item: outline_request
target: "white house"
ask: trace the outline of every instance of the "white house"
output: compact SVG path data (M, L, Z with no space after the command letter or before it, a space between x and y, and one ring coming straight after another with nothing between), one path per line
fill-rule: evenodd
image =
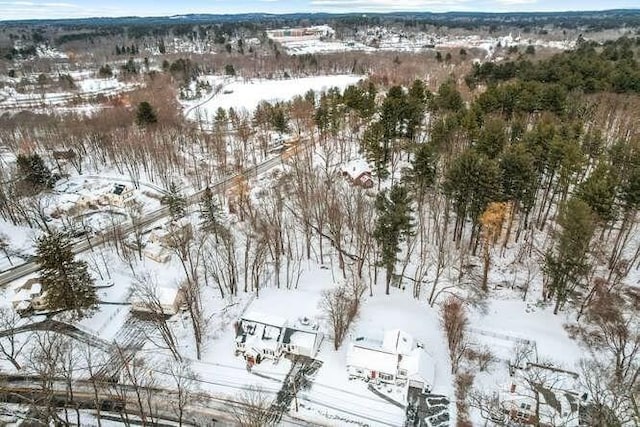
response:
M526 367L521 369L514 369L510 382L500 396L502 410L511 421L523 425L529 425L578 427L580 423L579 410L581 397L579 391L579 378L577 373L532 363L527 363Z
M317 325L313 324L309 319L303 318L291 325L287 319L274 315L251 311L242 316L236 327L236 353L244 355L247 360L258 363L264 359L276 359L283 354L287 354L314 357L317 353L324 336L318 329Z
M351 377L387 383L408 384L409 386L429 391L433 385L435 374L435 369L432 359L424 349L414 341L412 336L401 330L396 329L387 331L382 334L360 334L351 344L347 354L347 369Z
M286 327L283 339L283 352L290 354L311 357L315 357L319 349L324 337L323 333L319 331L319 327L317 323L313 323L308 317L299 318L293 325Z
M282 349L282 342L287 320L278 316L255 312L249 312L243 316L237 325L236 334L236 353L244 354L245 358L259 364L264 358L276 359L281 355Z

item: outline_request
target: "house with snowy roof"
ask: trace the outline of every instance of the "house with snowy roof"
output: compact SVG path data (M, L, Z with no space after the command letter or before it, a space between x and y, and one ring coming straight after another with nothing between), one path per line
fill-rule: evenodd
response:
M236 354L243 354L246 359L258 363L265 359L270 359L274 360L285 354L313 357L317 354L324 335L318 329L317 325L313 324L309 318L303 318L291 323L286 319L278 316L259 312L252 311L245 314L236 325Z
M152 230L148 237L148 242L162 246L166 248L173 248L176 244L191 238L193 234L193 228L189 218L181 218L170 222L161 227L156 228Z
M361 159L350 162L342 166L340 170L341 174L350 181L352 185L364 188L371 188L375 185L371 173L371 169L366 161Z
M304 356L313 358L318 352L324 337L323 333L319 330L319 326L310 319L306 317L302 317L291 325L286 327L283 339L283 351L288 354L295 355Z
M124 184L119 183L115 183L109 192L103 193L100 197L100 203L107 205L123 208L134 201L134 189L131 187Z
M132 298L131 311L139 314L148 313L161 314L167 316L171 316L177 314L184 300L184 294L180 289L173 287L159 287L154 290L154 295L150 297L145 295L134 294Z
M243 354L246 359L259 363L264 359L277 359L282 353L282 343L287 320L278 316L254 311L245 314L236 325L236 354Z
M41 310L45 308L44 298L45 294L42 290L42 286L39 278L32 278L27 280L24 284L15 289L15 292L11 299L12 306L18 313L30 311L31 309L36 310Z
M351 378L360 378L370 381L399 384L407 384L411 387L423 390L430 390L433 385L435 374L435 367L431 358L421 345L414 340L412 336L399 329L392 329L381 334L371 333L358 335L351 343L347 354L347 369Z
M576 427L580 425L580 411L581 401L586 399L586 395L580 396L579 389L579 377L576 373L548 366L532 363L527 363L526 367L513 370L509 384L501 394L500 399L502 411L512 422L520 425L557 426Z

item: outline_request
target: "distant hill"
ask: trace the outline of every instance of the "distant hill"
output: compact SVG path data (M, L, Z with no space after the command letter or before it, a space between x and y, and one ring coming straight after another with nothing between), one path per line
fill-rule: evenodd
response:
M473 12L451 12L443 13L421 12L369 13L350 13L344 14L316 13L273 14L261 13L231 14L191 14L157 17L103 17L72 19L26 20L2 21L2 26L46 25L51 26L96 27L138 25L174 25L178 23L192 23L196 24L213 23L248 22L272 24L284 24L304 21L312 23L319 21L349 21L360 22L369 20L374 21L412 21L445 25L502 25L506 24L523 25L542 25L549 24L574 27L596 25L602 28L615 28L623 26L640 27L640 9L619 9L602 11L532 12L491 13Z

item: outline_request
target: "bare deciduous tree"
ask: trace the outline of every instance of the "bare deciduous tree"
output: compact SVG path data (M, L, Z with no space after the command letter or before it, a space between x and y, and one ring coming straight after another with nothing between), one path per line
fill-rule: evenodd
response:
M351 290L344 284L333 289L323 291L320 302L320 307L327 319L331 331L333 335L334 349L337 350L344 339L352 321L356 317L358 309L357 301ZM361 296L361 292L358 297Z
M457 373L462 359L468 347L467 334L468 320L465 308L463 303L459 298L452 296L447 299L443 304L440 311L441 323L445 331L447 337L447 341L452 367L452 373Z
M31 373L37 377L37 383L41 397L36 399L33 403L35 410L40 413L43 422L47 424L60 422L64 424L64 420L60 419L57 413L54 400L56 388L56 378L58 378L60 373L60 367L64 364L65 354L61 335L48 331L34 334L35 339L31 341L32 346L29 356L29 362L28 366Z
M271 415L270 410L272 398L264 389L254 386L250 386L236 397L237 402L232 407L233 416L238 424L242 427L261 427L274 424L270 421Z
M138 276L134 289L133 294L136 301L145 312L147 317L151 320L155 330L160 336L164 345L160 344L152 335L146 337L157 346L161 348L167 348L171 353L175 360L180 360L181 358L177 348L177 342L173 332L167 321L167 315L165 314L163 304L159 296L157 283L148 275Z
M9 307L0 308L0 353L18 370L22 369L21 365L18 363L17 358L30 340L26 339L21 341L14 331L19 324L21 319L17 312Z
M172 401L172 405L173 409L178 416L178 422L181 427L184 422L185 410L186 406L190 403L193 397L197 376L186 362L175 362L170 364L169 371L171 378L175 397Z
M611 366L606 366L594 359L580 361L580 380L589 397L589 409L585 415L589 425L600 426L615 426L630 425L634 423L634 402L629 389L625 384L620 384L613 379L613 370Z

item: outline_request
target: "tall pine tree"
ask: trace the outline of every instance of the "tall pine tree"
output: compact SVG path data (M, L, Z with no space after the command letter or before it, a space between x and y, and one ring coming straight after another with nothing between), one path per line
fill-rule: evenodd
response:
M389 192L385 191L378 194L375 205L378 213L378 217L374 233L374 237L379 247L381 265L386 269L386 294L389 294L391 280L394 273L395 265L398 260L398 253L400 250L400 245L412 231L413 225L411 218L412 210L410 204L410 198L406 187L399 185L394 185Z
M75 260L71 247L71 242L65 234L57 232L38 238L36 257L40 267L40 280L43 290L46 307L50 310L68 310L73 318L78 319L89 315L98 303L94 282L88 271L87 262Z
M217 244L220 233L227 231L222 222L222 210L213 197L213 193L208 186L204 191L199 204L199 211L202 229L206 231L214 234Z
M577 198L571 198L561 208L558 219L558 223L562 229L557 238L555 250L549 251L545 257L544 271L547 277L547 287L546 298L555 298L554 314L558 313L568 299L575 294L575 290L580 286L591 267L588 258L588 249L594 230L594 216L588 204Z
M35 154L25 155L21 154L17 156L16 163L20 182L21 190L27 193L36 193L44 189L53 187L54 181L51 172L40 155L33 153Z
M175 221L185 216L186 215L187 201L185 197L182 193L178 185L173 182L171 182L168 190L161 200L162 203L168 206L170 216L173 221Z

